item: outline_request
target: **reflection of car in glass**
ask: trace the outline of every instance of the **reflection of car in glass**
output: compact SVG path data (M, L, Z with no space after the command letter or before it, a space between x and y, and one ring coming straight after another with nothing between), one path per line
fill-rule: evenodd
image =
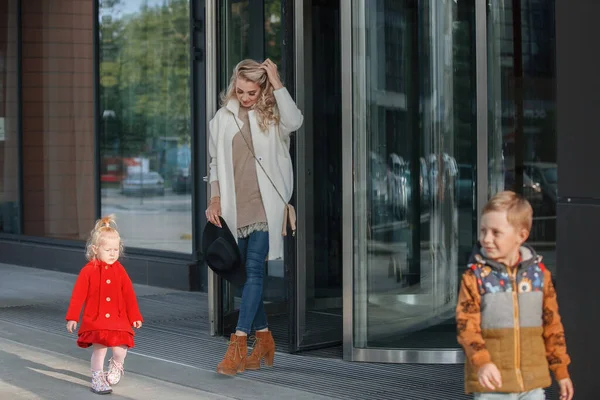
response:
M401 219L406 216L409 198L411 193L409 183L409 178L410 172L408 169L408 164L404 162L403 158L392 152L389 157L389 171L387 175L387 179L389 190L390 201L393 214L396 218Z
M181 167L177 169L174 179L172 188L174 193L182 194L183 193L190 193L192 188L192 183L190 171L190 167Z
M370 167L369 169L370 179L368 179L368 200L371 205L371 214L372 222L375 226L387 218L388 195L388 190L387 179L388 169L383 159L376 152L370 152Z
M555 215L556 211L557 193L557 163L541 162L524 162L525 170L533 182L538 185L541 191L543 212L546 215Z
M421 194L421 206L424 210L429 207L431 197L430 182L428 169L427 164L424 158L420 156L419 160L420 166L420 175L419 179Z
M121 192L125 195L130 195L153 194L164 195L165 191L163 178L156 172L150 171L148 172L132 173L125 178L122 182Z
M178 149L177 154L177 168L175 173L173 182L172 186L173 192L178 193L191 193L192 188L191 163L191 152L189 146L183 146Z

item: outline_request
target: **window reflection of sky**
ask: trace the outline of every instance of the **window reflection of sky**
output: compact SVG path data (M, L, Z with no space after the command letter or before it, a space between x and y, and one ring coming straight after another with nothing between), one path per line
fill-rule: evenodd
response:
M112 3L100 1L100 13L99 11L100 17L110 15L114 18L119 18L138 13L142 6L153 7L159 6L165 4L169 4L171 0L122 0L122 1L109 8L110 7L102 7L102 3Z

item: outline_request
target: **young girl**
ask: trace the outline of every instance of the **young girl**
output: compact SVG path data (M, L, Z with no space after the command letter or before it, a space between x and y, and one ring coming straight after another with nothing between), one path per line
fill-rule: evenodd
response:
M142 318L132 283L125 269L117 260L124 250L113 215L97 220L86 246L86 257L89 261L80 272L75 284L66 316L67 323L66 328L71 333L76 329L82 307L85 303L82 321L79 329L77 344L83 348L93 347L91 359L92 381L91 391L98 394L107 394L112 392L111 385L116 385L124 374L123 365L127 353L127 349L134 346L134 334L132 326L138 329L142 326ZM112 348L112 357L109 361L109 369L105 376L104 362L108 347Z

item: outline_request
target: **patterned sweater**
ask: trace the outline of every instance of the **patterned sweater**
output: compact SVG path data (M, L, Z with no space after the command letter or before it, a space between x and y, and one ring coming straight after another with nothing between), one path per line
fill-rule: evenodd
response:
M483 249L477 244L470 261L468 270L463 274L456 312L458 339L466 354L465 371L465 389L467 393L491 391L479 384L477 374L479 368L487 363L493 362L502 374L502 387L497 391L512 393L522 392L549 386L551 382L549 368L558 380L569 377L567 366L571 362L566 350L564 331L558 311L557 298L550 274L532 248L525 245L521 247L521 262L514 268L508 269L505 265L486 259Z

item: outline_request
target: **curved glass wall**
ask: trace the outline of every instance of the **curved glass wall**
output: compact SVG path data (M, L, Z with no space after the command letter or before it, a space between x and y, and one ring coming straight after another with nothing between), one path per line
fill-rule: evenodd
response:
M353 62L354 266L354 348L456 348L454 315L459 277L475 240L476 204L474 196L476 155L474 1L402 1L380 0L370 2L354 0L352 4Z

